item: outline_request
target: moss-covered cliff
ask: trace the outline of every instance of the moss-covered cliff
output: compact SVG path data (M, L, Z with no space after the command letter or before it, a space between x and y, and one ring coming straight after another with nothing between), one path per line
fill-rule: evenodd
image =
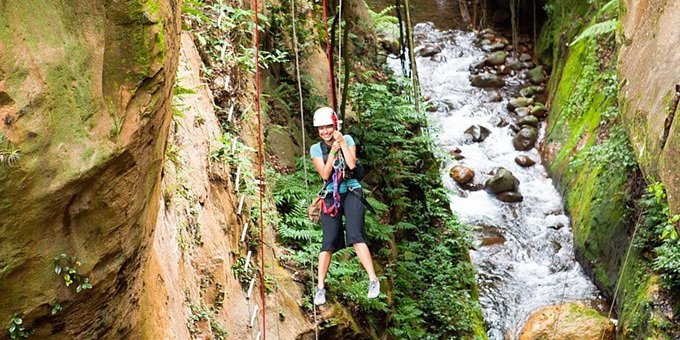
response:
M126 336L137 322L137 298L141 282L136 274L146 260L145 249L149 247L158 208L159 178L170 116L169 102L177 61L180 10L176 1L155 0L118 2L97 1L46 2L42 1L5 1L0 4L0 92L2 99L0 132L8 145L19 150L20 159L12 166L0 165L0 297L0 320L5 324L15 313L27 320L25 327L34 329L36 337L95 338L115 334Z
M671 301L658 282L659 275L652 270L652 261L643 246L633 246L626 257L636 226L642 233L651 227L642 222L650 213L647 207L641 203L646 186L645 177L640 173L635 155L640 150L637 143L630 145L628 132L638 129L623 113L628 109L619 105L619 79L617 71L617 56L620 65L630 62L622 59L615 37L618 21L618 5L616 1L585 3L578 1L552 1L546 7L550 18L542 31L539 47L545 59L552 60L553 69L550 85L551 109L546 138L542 150L551 172L565 193L567 206L572 218L577 256L598 285L609 298L616 296L615 307L619 320L618 333L625 337L669 337L678 332ZM643 89L638 89L638 95L646 95ZM642 159L642 169L646 170Z

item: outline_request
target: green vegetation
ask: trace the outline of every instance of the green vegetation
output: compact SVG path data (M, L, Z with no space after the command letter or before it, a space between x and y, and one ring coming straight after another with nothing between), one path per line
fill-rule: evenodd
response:
M223 0L209 2L201 0L191 0L183 2L184 29L193 31L201 48L210 56L212 62L230 63L235 61L241 70L251 74L255 72L254 56L255 52L252 43L254 27L254 11L232 6ZM266 69L272 63L284 63L289 60L286 52L277 49L273 51L261 50L259 55L260 67ZM259 32L265 32L270 25L270 21L268 17L259 12L258 19L258 28Z
M327 281L329 296L348 308L362 313L356 318L375 332L386 332L394 337L430 339L485 336L478 304L474 271L468 257L467 229L457 221L448 208L448 198L440 179L438 164L433 155L433 142L425 132L427 125L426 115L415 113L414 106L405 99L403 86L392 80L384 84L355 84L352 89L353 108L362 114L356 124L349 124L348 131L361 144L360 158L365 166L374 170L365 180L368 188L380 188L373 191L368 199L377 211L377 215L366 214L366 232L378 271L387 289L388 299L367 300L365 293L368 278L349 247L335 253ZM281 243L288 248L288 255L283 259L306 270L315 263L321 241L321 230L306 219L308 199L300 163L296 173L277 178L274 190L274 198L282 218L278 231ZM310 174L312 195L320 187L319 176L312 170Z
M57 276L59 276L63 273L64 284L68 287L76 283L76 293L79 293L83 290L92 289L92 285L89 281L88 277L84 276L80 273L78 271L82 264L80 260L63 253L54 257L53 260L54 271Z
M671 215L665 191L660 181L650 185L644 198L642 199L641 204L645 212L640 239L638 246L647 251L652 250L655 256L652 261L653 269L659 273L661 277L663 285L671 291L676 291L680 286L680 242L678 238L678 234L675 227L680 219L680 214Z
M187 292L186 303L192 313L190 315L187 319L186 326L190 334L192 339L199 339L200 331L197 325L201 322L208 322L211 330L212 335L214 340L222 340L227 338L228 334L224 326L215 320L215 315L219 312L217 308L218 307L208 308L202 304L198 304L193 303Z
M15 313L10 320L8 327L9 337L12 339L23 339L28 338L32 331L26 329L23 324L23 320L21 314Z
M659 189L655 186L640 200L644 182L621 118L618 100L619 83L616 72L617 46L612 32L619 27L617 0L583 2L572 0L560 1L550 1L546 7L549 17L537 46L543 57L552 56L553 68L549 88L552 95L551 116L546 136L546 153L550 169L563 187L573 224L576 253L609 297L613 296L618 285L616 306L619 320L617 331L622 338L666 338L677 332L665 315L671 313L663 303L664 290L659 291L659 283L671 288L677 282L678 254L672 228L673 218L659 206ZM628 261L624 262L630 241L638 246L631 249ZM631 240L635 224L639 224L637 240Z
M20 151L12 146L9 142L5 140L4 134L0 133L0 166L4 165L9 167L16 165L19 161L21 157Z

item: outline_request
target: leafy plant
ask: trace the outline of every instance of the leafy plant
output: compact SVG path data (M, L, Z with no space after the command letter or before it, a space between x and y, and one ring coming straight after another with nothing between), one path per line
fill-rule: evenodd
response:
M680 286L680 240L675 226L680 222L680 214L672 215L668 206L666 192L661 182L655 182L648 186L647 192L640 202L644 212L642 224L639 228L639 233L640 237L636 240L635 245L646 250L653 250L654 257L652 260L652 268L661 275L663 285L672 290L677 290Z
M79 293L83 290L91 289L93 285L89 282L89 278L78 272L79 269L82 264L80 260L63 253L53 258L54 271L57 276L63 277L64 283L67 288L74 284L76 285L76 293Z
M20 313L15 313L10 320L8 327L9 337L12 339L23 339L27 338L33 331L27 330L24 326L22 317Z
M11 167L16 165L21 159L21 154L20 150L12 146L9 142L5 140L4 134L0 133L0 165L3 165Z
M569 46L573 46L579 42L584 40L596 38L606 34L610 34L615 31L618 23L618 19L614 18L615 19L610 19L603 22L597 23L590 26L586 29L571 42Z

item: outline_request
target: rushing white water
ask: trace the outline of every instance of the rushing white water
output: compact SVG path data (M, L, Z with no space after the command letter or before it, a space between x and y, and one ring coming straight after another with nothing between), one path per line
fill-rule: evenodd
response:
M505 107L509 98L508 89L517 89L522 82L520 76L506 76L507 89L500 89L504 101L494 103L489 101L489 91L472 87L469 81L469 65L483 59L485 53L473 44L474 34L458 31L438 31L430 24L418 24L414 30L419 46L434 44L444 47L441 53L446 59L442 62L432 61L428 58L416 57L423 95L438 104L439 109L431 114L432 125L436 126L435 139L444 154L458 147L465 158L461 160L447 159L442 169L442 177L447 188L452 189L451 206L462 222L476 227L477 248L470 253L477 270L481 304L491 339L517 339L524 323L532 311L543 306L578 300L593 304L601 299L597 288L591 283L575 260L569 218L565 214L561 197L548 176L536 148L526 152L517 152L512 145L512 131L507 127L495 127L499 118L512 119ZM475 191L463 191L449 176L449 170L458 163L475 170L475 183L483 183L490 177L489 172L496 167L503 167L511 171L520 181L519 191L525 199L519 203L503 203L483 190ZM473 124L482 125L491 131L490 137L480 143L469 142L463 132ZM528 155L538 164L524 169L513 161L517 155ZM392 59L387 62L396 73L401 73L399 60ZM544 123L540 124L539 139L544 135Z

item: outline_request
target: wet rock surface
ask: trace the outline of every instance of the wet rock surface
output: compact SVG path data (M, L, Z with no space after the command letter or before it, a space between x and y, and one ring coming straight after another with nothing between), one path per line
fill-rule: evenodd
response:
M473 170L467 167L461 165L457 165L452 168L450 172L450 176L459 184L464 185L469 183L474 178L475 174Z
M465 134L467 138L473 142L481 142L483 141L490 135L491 131L485 127L480 125L474 125L465 130Z
M567 303L560 305L543 307L531 314L523 329L519 340L547 339L572 340L572 339L595 340L614 340L614 324L608 319L593 309L586 306L580 303Z
M533 311L542 306L560 303L560 292L586 300L597 299L597 290L587 278L573 258L572 237L568 218L562 210L562 200L542 165L537 162L540 156L534 147L545 123L542 118L531 115L532 110L544 101L545 70L540 84L533 84L526 73L536 66L522 54L533 50L530 39L519 43L517 60L513 59L510 42L496 32L488 30L475 34L437 31L429 27L422 31L423 45L443 42L441 54L447 57L446 62L434 63L429 58L422 58L419 68L423 90L433 102L449 101L456 104L452 107L442 108L429 113L440 129L435 141L450 153L445 168L452 169L462 166L474 172L474 178L465 184L459 184L448 171L443 172L442 179L452 193L451 206L462 222L480 226L493 226L493 231L478 234L477 249L470 253L478 272L480 298L491 339L518 339L523 323ZM526 151L515 150L513 139L523 129L529 129L530 148ZM465 131L474 125L483 126L490 131L482 143L472 141L473 136ZM486 62L492 59L488 54L505 51L505 61L501 64ZM512 176L499 176L498 166L503 168ZM512 103L512 111L508 111L508 103L514 98L522 98ZM470 71L469 82L463 79L466 71ZM561 211L556 215L545 214L549 211ZM395 61L393 70L401 66ZM505 178L504 182L493 176ZM518 164L516 158L525 165Z
M513 139L513 145L517 151L527 151L531 149L535 146L538 136L536 128L528 126L522 128L517 133Z
M516 191L519 187L520 182L510 171L504 168L498 168L493 171L493 175L490 179L486 181L485 186L486 191L492 194L498 194L503 192Z
M470 82L471 82L473 86L477 87L486 88L499 88L505 86L505 81L499 76L494 74L486 73L475 75L470 78Z

